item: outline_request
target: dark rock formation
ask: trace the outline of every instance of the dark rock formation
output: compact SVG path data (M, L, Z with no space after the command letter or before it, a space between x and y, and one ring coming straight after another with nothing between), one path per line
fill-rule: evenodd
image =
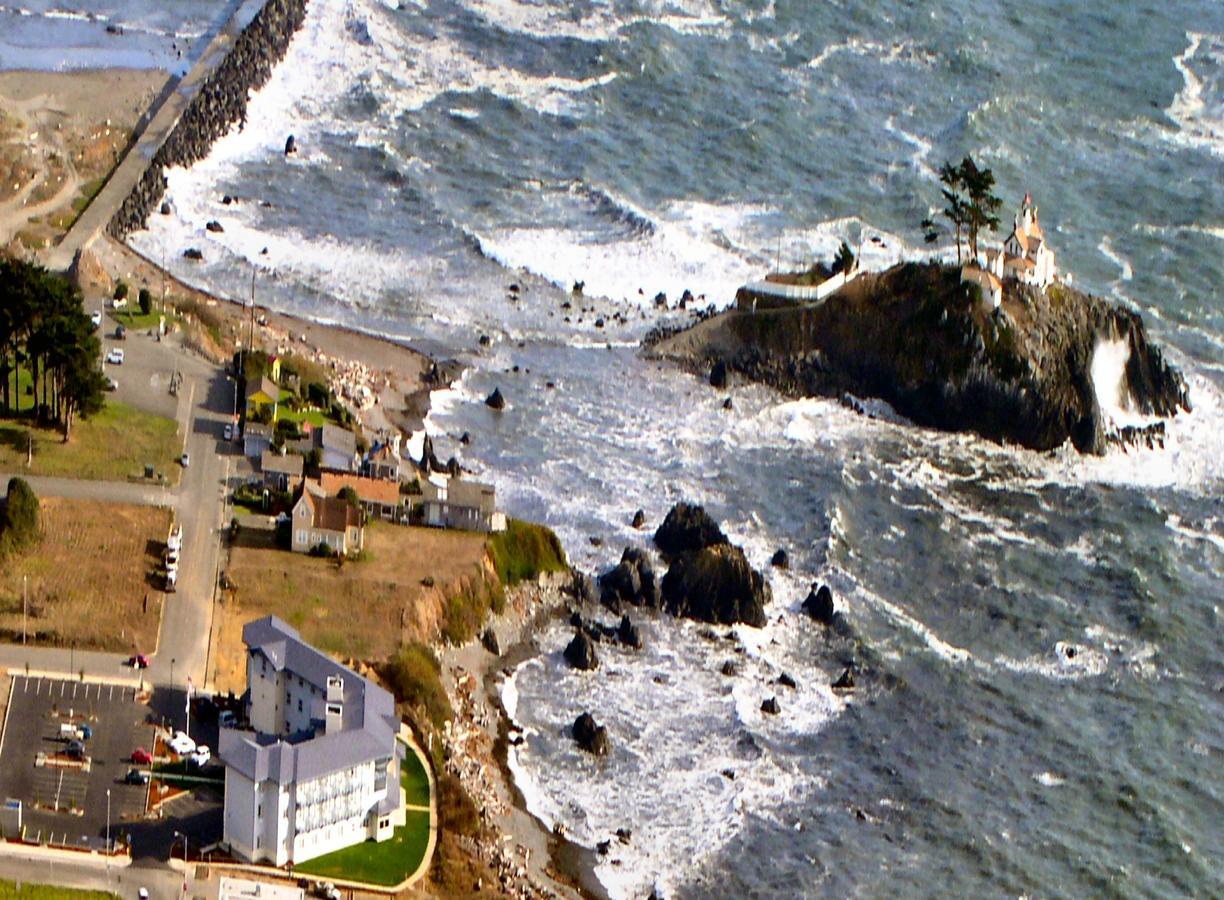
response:
M486 398L485 402L487 406L495 410L502 410L505 406L505 400L499 388L495 388L493 392Z
M598 668L598 661L592 640L584 630L578 630L564 652L564 657L569 664L575 668L585 671L590 671Z
M769 697L761 704L761 711L767 714L776 715L781 712L779 703L775 697Z
M221 233L225 231L223 227L217 220L210 220L205 226L207 231L211 233Z
M720 669L721 674L725 676L732 677L738 673L738 668L734 660L725 660Z
M266 83L275 64L282 58L293 36L304 20L306 0L268 0L234 42L228 54L204 80L172 131L153 157L140 180L108 223L107 232L119 240L145 225L149 212L157 207L165 191L165 169L177 166L188 167L206 156L216 140L228 132L235 123L244 122L249 96Z
M709 384L716 389L723 389L727 388L728 378L727 363L719 358L714 364L711 369L709 377Z
M496 633L492 627L487 627L481 635L481 643L489 652L496 656L500 656L501 653L499 641Z
M641 529L645 524L645 517L644 510L638 509L633 516L631 526L636 529Z
M793 678L787 673L783 671L776 680L779 685L792 688L796 688L797 684Z
M789 558L786 549L779 548L771 558L771 565L780 569L789 569Z
M203 261L203 253L197 248L189 248L183 251L183 257L195 261Z
M624 604L657 608L661 605L661 587L645 551L631 547L625 549L618 564L599 578L600 602L613 612L619 612Z
M855 681L852 667L846 667L836 681L832 685L832 689L838 691L846 691L853 690L855 686Z
M295 136L291 134L287 137L284 149L284 156L294 155L297 151L297 146Z
M830 588L826 585L813 585L802 605L802 609L816 621L827 626L833 624L835 612L834 600Z
M664 606L670 613L709 622L727 624L741 622L758 627L766 625L764 606L770 599L770 591L761 574L750 566L741 548L722 542L695 552L684 553L675 558L662 582Z
M1156 434L1129 434L1109 423L1099 404L1092 378L1092 359L1103 342L1121 342L1127 358L1118 385L1103 386L1112 393L1117 386L1135 412L1164 418L1191 407L1185 381L1150 341L1138 314L1060 283L1043 290L1008 282L1000 309L992 310L974 285L963 284L957 267L931 263L902 263L882 273L866 273L820 304L790 303L742 292L734 309L677 334L660 334L651 346L654 354L683 362L699 373L719 364L793 396L869 396L883 399L902 415L921 425L955 431L973 431L993 441L1017 443L1036 450L1052 450L1069 441L1081 452L1100 453L1112 442L1159 440Z
M600 726L589 712L584 712L575 721L572 727L572 732L575 740L581 749L596 756L605 756L609 753L611 746L606 727Z
M733 401L730 397L726 397L723 402L722 407L723 410L730 411L734 409Z
M696 551L719 544L727 544L728 540L716 523L701 506L680 502L673 506L655 533L654 540L661 552L669 558L683 553Z
M633 624L627 615L623 615L617 630L617 637L623 645L636 649L642 649L643 643L639 629Z

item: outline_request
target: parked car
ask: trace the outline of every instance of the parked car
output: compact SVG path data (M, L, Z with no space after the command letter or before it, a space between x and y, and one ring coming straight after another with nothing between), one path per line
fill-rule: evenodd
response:
M126 340L126 328L121 324L116 326L114 334L114 338L118 340Z
M69 741L65 749L65 755L72 759L83 759L85 754L85 748L82 741L76 739Z
M211 758L211 753L210 748L206 745L197 745L194 751L187 756L188 762L196 767L202 767L208 764Z
M117 310L125 309L128 303L126 297L123 298L119 298L112 301L112 307Z
M91 315L91 321L92 325L95 329L100 327L102 324L102 311L94 311Z
M108 377L105 389L110 392L113 392L119 389L119 384L117 380L113 378Z
M109 352L106 358L106 362L115 365L121 365L124 361L124 351L119 348L112 348Z
M190 461L190 456L189 452L184 452L180 458L180 463L183 468L189 467Z
M149 900L150 896L148 890L143 887L139 888L137 896L138 900Z
M66 742L70 743L74 741L85 741L92 737L92 730L89 725L67 722L60 725L60 739Z
M142 747L138 747L130 754L129 761L134 764L141 765L148 765L152 764L153 759L149 751Z
M176 591L177 583L177 569L168 569L165 574L165 590L168 592L172 592Z
M170 749L181 757L193 753L196 749L196 743L188 735L179 730L167 743Z
M232 441L233 437L233 425L228 423L224 427L223 433L225 442Z
M167 542L167 547L176 551L181 548L182 540L182 524L176 523L172 528L169 534Z
M237 718L235 714L232 710L222 710L218 717L218 724L220 728L233 728L237 727Z
M129 768L124 778L124 783L132 785L144 785L149 783L150 776L147 771L136 768Z
M128 658L128 665L133 668L140 669L146 669L149 665L149 660L144 654L135 654Z
M164 558L165 564L167 568L177 568L179 561L180 552L178 547L168 547L165 551Z

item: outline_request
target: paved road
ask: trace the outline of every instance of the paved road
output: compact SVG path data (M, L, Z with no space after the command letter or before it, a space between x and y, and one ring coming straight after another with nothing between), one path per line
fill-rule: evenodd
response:
M190 71L172 89L159 97L160 104L144 118L147 123L105 185L59 244L46 253L46 265L54 271L68 268L77 250L88 246L103 230L143 175L151 159L168 137L206 78L225 57L238 34L239 12L245 0L231 0L224 26L218 31Z
M223 443L223 428L232 415L234 384L220 369L185 351L173 340L158 341L143 334L125 340L125 371L152 373L182 372L183 382L176 402L179 431L191 459L177 487L156 488L119 482L97 482L66 478L28 477L35 492L49 495L167 506L175 510L185 532L178 592L167 595L158 646L146 650L153 662L143 677L155 684L184 689L189 676L196 687L204 686L222 529L228 521L226 479L235 466L238 446ZM140 675L123 666L127 655L0 644L0 666L40 672L57 672L76 677L83 671L90 678L139 680ZM148 394L144 406L162 405L166 385L132 379L133 389Z
M84 864L74 861L40 858L24 859L7 851L0 858L0 878L25 884L44 884L115 892L123 899L136 898L139 887L145 887L153 900L179 900L183 895L184 876L164 866L138 862L129 867L107 869L103 866ZM218 896L218 880L201 881L188 877L187 897L214 898Z

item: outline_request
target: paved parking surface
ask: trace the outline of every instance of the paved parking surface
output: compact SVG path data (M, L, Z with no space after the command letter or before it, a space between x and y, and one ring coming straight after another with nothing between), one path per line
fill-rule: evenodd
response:
M150 708L136 701L136 691L133 687L16 676L0 752L0 797L21 799L27 837L80 845L103 845L106 832L109 790L109 819L112 838L142 817L147 788L124 783L130 752L137 746L151 747L153 727L146 721ZM91 738L85 742L91 770L34 766L39 751L51 755L64 749L59 726L65 721L86 722L94 730Z

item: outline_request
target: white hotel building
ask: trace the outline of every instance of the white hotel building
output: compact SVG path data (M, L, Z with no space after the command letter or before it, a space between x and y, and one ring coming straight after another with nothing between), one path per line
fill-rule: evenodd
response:
M247 648L247 714L252 730L222 729L219 739L219 756L225 765L224 842L235 856L251 861L266 861L278 866L301 862L370 839L384 841L406 820L399 774L402 745L396 740L399 724L391 694L303 642L297 631L274 615L248 623L242 631Z

